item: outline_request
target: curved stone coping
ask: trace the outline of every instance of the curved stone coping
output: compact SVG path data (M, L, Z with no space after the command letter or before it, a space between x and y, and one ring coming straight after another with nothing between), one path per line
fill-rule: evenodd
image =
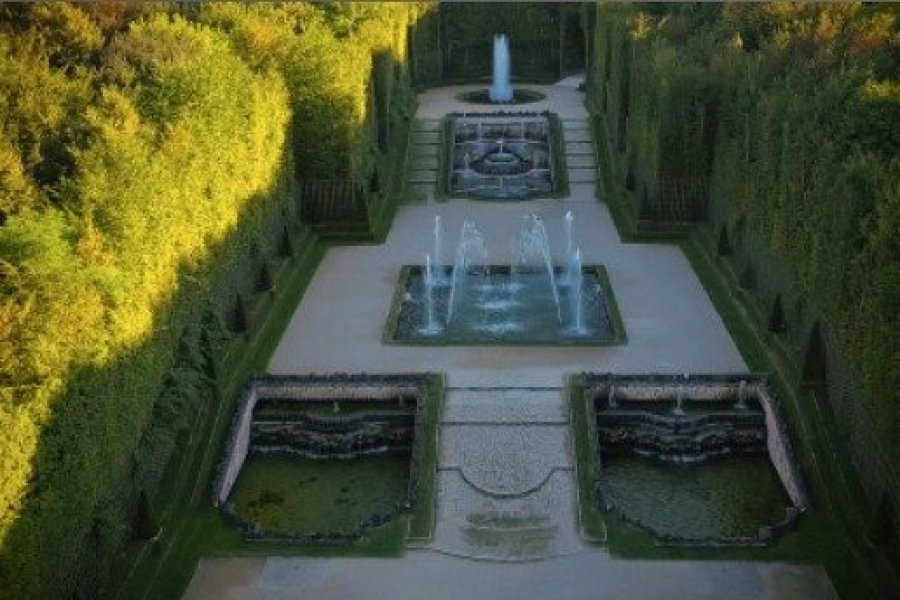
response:
M512 564L546 561L552 560L581 553L582 549L570 551L563 551L551 553L521 557L497 556L498 555L480 554L476 555L442 548L432 545L427 546L419 546L414 548L415 551L419 551L430 552L459 559L463 559L475 562L505 563Z
M509 532L510 533L541 531L554 531L558 529L559 525L551 522L540 525L538 525L511 527L495 526L470 524L469 528L473 530L494 532L503 533Z
M784 518L778 522L761 524L758 528L756 535L736 536L727 536L712 538L685 538L664 533L639 519L629 515L620 507L611 504L606 510L615 514L623 520L645 531L658 540L663 546L688 547L733 547L737 546L752 547L764 547L769 545L787 532L794 528L800 513L800 509L796 507L786 507Z
M568 442L568 426L564 424L543 425L535 424L499 427L492 425L484 426L466 424L452 427L443 427L441 434L439 467L459 467L476 487L500 494L516 494L536 488L555 467L569 467L572 463Z
M460 92L455 95L455 99L460 102L484 106L501 107L514 106L539 102L546 99L546 94L536 90L513 86L513 99L507 102L494 102L490 100L489 88L483 88L467 91Z
M570 466L553 466L539 482L527 488L513 491L497 490L493 490L475 481L467 475L464 468L452 465L439 467L437 471L456 472L465 483L471 488L480 494L495 499L518 499L527 497L539 491L549 483L555 473L560 472L572 472L574 469Z

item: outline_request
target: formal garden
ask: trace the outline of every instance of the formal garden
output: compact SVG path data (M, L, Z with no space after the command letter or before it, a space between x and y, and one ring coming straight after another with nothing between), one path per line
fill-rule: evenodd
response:
M894 4L438 3L424 2L239 3L15 2L0 6L0 427L0 598L422 597L664 597L891 598L900 593L900 144L900 13Z

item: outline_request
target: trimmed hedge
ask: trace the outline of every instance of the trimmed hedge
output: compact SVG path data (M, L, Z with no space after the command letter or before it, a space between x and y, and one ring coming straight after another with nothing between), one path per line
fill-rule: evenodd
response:
M377 143L378 117L392 119L390 142L403 138L410 97L405 65L405 34L420 8L393 4L344 17L313 6L112 7L108 10L60 4L7 6L0 10L0 107L0 283L0 427L5 433L0 444L0 597L98 597L107 591L108 568L127 538L148 536L148 507L160 505L156 494L176 444L190 444L190 433L203 403L215 402L218 366L234 346L236 325L252 326L254 298L273 283L272 268L306 238L297 208L296 177L341 176L365 182L386 160ZM389 84L372 85L373 56L387 51L393 69L375 69ZM336 68L338 76L326 82L322 77Z
M621 156L621 171L612 175L631 188L638 228L677 220L678 197L666 196L667 180L678 178L702 182L695 219L702 219L746 289L759 305L762 322L801 363L807 347L816 347L824 370L814 382L796 368L797 383L826 386L837 421L873 506L885 497L900 498L900 311L900 159L896 123L900 121L900 93L895 62L898 27L896 11L884 6L794 4L642 6L599 4L589 75L589 95L595 115L603 119L610 151ZM652 203L668 206L667 211L644 211Z

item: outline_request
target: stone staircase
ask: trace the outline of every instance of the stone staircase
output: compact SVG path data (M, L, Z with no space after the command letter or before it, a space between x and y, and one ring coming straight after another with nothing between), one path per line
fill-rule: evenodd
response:
M474 559L511 562L542 559L577 552L581 547L576 527L576 494L574 488L574 467L570 449L568 412L562 388L448 388L440 434L436 529L430 550Z
M570 185L581 184L595 185L596 181L597 168L594 151L592 137L588 121L584 119L564 119L562 122L569 179Z
M416 201L434 201L435 189L438 176L440 146L441 148L441 121L416 119L413 123L409 151L409 160L408 181L412 199Z

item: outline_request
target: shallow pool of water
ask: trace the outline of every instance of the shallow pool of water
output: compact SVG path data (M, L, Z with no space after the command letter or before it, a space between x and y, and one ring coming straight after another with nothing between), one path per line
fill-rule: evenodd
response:
M250 456L242 469L230 499L238 516L244 521L260 523L267 531L289 534L317 532L351 532L372 515L389 513L406 499L409 476L409 457L402 455L385 455L362 458L350 461L330 460L310 460L289 455L276 454Z
M621 342L623 336L617 331L610 307L611 297L602 267L591 265L584 268L581 295L581 317L579 325L571 286L562 280L562 271L557 272L558 312L548 273L522 273L510 274L508 270L490 272L483 276L470 276L457 291L452 317L448 318L451 288L449 284L435 287L433 294L434 316L430 329L421 267L412 267L405 271L405 284L398 288L399 298L395 299L395 318L388 322L388 341L421 345L488 345L492 344L599 345Z
M672 536L685 540L721 540L730 538L755 537L759 527L775 524L783 520L790 502L774 468L765 454L735 455L691 465L672 464L630 454L603 455L600 479L602 499L628 519L638 522L660 536Z

